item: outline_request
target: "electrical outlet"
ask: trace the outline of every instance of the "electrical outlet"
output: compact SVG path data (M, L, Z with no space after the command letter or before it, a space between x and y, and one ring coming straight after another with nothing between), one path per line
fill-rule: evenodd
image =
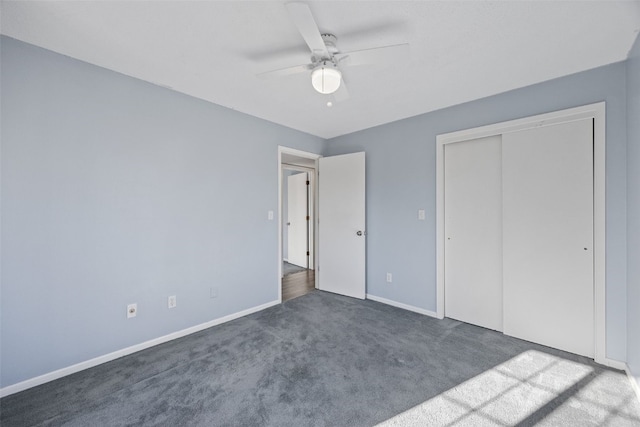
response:
M177 304L176 296L174 295L168 297L168 309L175 308Z
M386 282L388 283L392 283L392 274L390 273L386 273Z
M426 218L426 214L424 209L419 209L418 212L418 220L425 220Z
M134 304L129 304L127 307L127 318L132 318L137 316L137 303L132 303Z
M273 220L274 218L274 212L273 210L269 210L268 213L268 220Z
M218 288L216 287L211 287L210 290L210 298L217 298L218 296Z

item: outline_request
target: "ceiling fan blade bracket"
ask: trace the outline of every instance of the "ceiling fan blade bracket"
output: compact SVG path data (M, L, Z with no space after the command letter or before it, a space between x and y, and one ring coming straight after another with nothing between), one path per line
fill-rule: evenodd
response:
M347 54L343 55L337 55L334 57L336 64L341 65L349 65L350 61L350 56Z

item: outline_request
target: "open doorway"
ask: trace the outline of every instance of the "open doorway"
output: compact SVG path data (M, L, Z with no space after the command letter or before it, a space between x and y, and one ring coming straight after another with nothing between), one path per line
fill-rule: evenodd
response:
M307 210L311 214L308 222L310 239L305 281L306 289L295 293L294 297L314 289L318 289L360 299L366 298L366 273L365 168L365 152L360 152L326 157L316 154L278 146L278 246L278 290L279 300L283 302L282 283L283 276L283 228L287 227L288 218L283 215L283 167L306 172L310 182L309 189L314 192L308 198L314 205ZM320 168L322 171L322 185L319 185ZM322 214L322 228L320 228L319 218Z
M316 159L320 157L316 154L303 152L285 147L279 147L279 179L280 209L279 213L280 233L279 269L280 273L280 297L283 302L306 294L316 289L316 277L315 273L316 257L316 186L317 176Z

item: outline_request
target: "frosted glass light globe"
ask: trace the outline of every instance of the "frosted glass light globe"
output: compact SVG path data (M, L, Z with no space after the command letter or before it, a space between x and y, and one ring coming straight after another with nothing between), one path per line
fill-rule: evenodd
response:
M325 62L314 69L311 75L312 84L315 90L323 94L331 94L338 90L341 82L341 72L332 64L328 64Z

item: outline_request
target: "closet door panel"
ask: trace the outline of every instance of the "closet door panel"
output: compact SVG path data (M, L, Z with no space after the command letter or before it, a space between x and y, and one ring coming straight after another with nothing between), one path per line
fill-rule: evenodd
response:
M500 136L479 139L449 144L445 148L445 316L495 330L502 331L502 268L501 147Z
M504 333L520 338L585 356L594 357L593 299L593 143L592 120L588 119L506 134L502 136L503 230L503 265Z

